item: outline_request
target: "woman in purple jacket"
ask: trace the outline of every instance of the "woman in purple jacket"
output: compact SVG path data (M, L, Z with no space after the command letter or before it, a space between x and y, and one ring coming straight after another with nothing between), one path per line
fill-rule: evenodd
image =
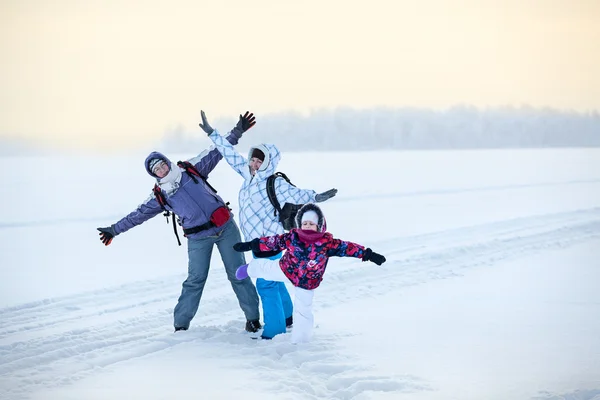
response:
M111 243L114 237L152 218L166 210L176 214L188 240L188 275L182 286L182 291L174 311L174 331L187 330L198 309L203 290L207 279L213 246L217 245L229 280L247 321L245 329L250 332L257 332L261 327L259 320L258 295L251 279L238 280L235 276L235 270L246 262L244 256L233 250L233 245L241 240L240 232L227 205L210 185L206 182L206 178L223 157L215 147L211 147L188 161L201 176L194 176L190 169L182 168L159 152L152 152L145 160L146 171L157 180L154 192L149 198L128 215L109 227L99 228L101 241L107 246ZM233 145L237 144L243 133L253 126L253 121L240 115L240 119L226 139Z

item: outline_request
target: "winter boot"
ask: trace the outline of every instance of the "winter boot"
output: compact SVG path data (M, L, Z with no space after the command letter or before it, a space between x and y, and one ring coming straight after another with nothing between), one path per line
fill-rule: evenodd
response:
M289 316L291 317L286 318L286 328L291 328L293 325L293 316Z
M245 264L241 266L236 270L236 277L238 280L242 280L248 277L249 276L247 272L248 266L249 265Z
M248 320L246 323L245 329L247 332L254 333L258 331L258 330L262 328L262 326L259 321L260 320Z
M175 327L175 332L180 331L185 331L189 329L186 327Z

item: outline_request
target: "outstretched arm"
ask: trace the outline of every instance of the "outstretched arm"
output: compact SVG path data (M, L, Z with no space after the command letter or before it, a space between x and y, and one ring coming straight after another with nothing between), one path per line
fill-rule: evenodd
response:
M210 172L214 169L223 156L219 149L215 146L210 146L209 149L205 150L197 156L189 160L198 170L202 176L207 177ZM238 143L238 142L244 132L255 124L254 123L249 127L240 122L229 132L229 133L223 141L232 147ZM198 125L210 136L216 132L209 124L206 118L204 111L201 111L202 122ZM243 118L241 115L239 119Z
M153 194L146 201L137 207L138 208L114 224L115 232L117 234L123 233L128 230L152 218L162 212L162 209Z
M266 237L258 238L251 240L253 241L236 243L233 247L238 252L252 251L256 254L274 252L280 252L286 248L286 243L289 237L290 233L284 233L286 234L275 235Z
M362 245L355 243L338 239L333 239L328 249L327 253L328 257L336 256L339 257L349 257L362 258L366 249Z
M281 251L286 249L286 244L289 239L291 234L288 231L287 233L275 235L267 237L263 237L253 244L253 250L258 252L277 251Z
M218 163L223 157L220 151L213 145L188 161L193 164L194 164L202 176L208 177L209 173L215 168ZM225 140L231 145L234 145L238 143L239 137L232 130Z
M362 259L362 261L370 261L378 265L382 265L386 260L384 256L373 251L369 248L365 248L364 246L351 242L334 239L328 249L327 254L330 258L331 256L348 257L353 257Z
M97 228L100 232L100 240L107 246L111 243L114 237L146 221L160 213L162 210L155 197L150 197L144 202L138 208L117 222L109 227Z
M283 208L284 203L297 204L303 204L311 202L315 202L316 192L313 190L301 189L289 184L285 179L275 179L275 192L280 203Z
M213 130L209 125L209 129L203 128L215 145L218 150L234 170L245 179L250 179L251 175L248 166L248 160L237 152L234 148L232 143L219 135L217 131ZM238 132L240 136L244 132L245 132L255 125L255 118L253 113L247 112L243 116L240 115L238 122L231 132ZM205 117L202 111L203 121Z
M215 143L216 148L225 159L230 166L245 179L249 179L251 177L248 165L248 160L236 151L231 143L215 131L208 137Z

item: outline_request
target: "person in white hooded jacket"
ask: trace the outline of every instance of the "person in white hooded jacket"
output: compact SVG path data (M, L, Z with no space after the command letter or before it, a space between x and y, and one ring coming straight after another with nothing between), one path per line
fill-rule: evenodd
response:
M203 123L199 125L208 135L230 166L243 177L244 181L240 189L238 198L240 227L246 241L262 237L281 234L285 231L268 197L266 188L267 178L276 172L277 166L282 156L274 144L260 144L250 148L247 158L239 154L230 143L208 124L202 110L202 117ZM262 305L264 325L261 337L268 340L278 334L286 332L286 328L292 325L293 306L291 298L283 282L270 281L260 278L255 281ZM336 195L338 189L331 189L325 192L317 194L314 190L298 188L290 184L284 179L276 179L274 183L275 193L280 204L303 204L311 202L321 202L327 200ZM251 118L253 127L255 121L253 114L247 112L244 118ZM270 257L275 259L282 257L280 253Z

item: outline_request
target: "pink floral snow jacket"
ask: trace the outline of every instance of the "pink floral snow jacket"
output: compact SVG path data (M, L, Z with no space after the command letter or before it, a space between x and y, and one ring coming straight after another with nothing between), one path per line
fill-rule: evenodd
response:
M255 250L262 252L287 250L279 261L281 269L294 286L309 290L316 289L322 282L329 256L362 258L365 252L365 247L356 243L335 239L330 232L318 232L303 230L295 228L284 234L259 238Z

